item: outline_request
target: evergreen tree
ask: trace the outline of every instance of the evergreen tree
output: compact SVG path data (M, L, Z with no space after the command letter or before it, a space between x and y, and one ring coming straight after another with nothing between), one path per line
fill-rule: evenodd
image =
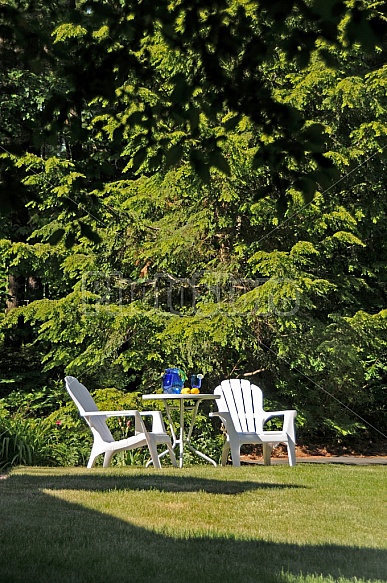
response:
M384 44L364 55L365 44L381 30L375 7L369 3L347 6L342 2L217 2L210 7L199 2L134 4L102 1L60 4L57 12L53 3L16 3L3 9L5 49L9 59L1 71L4 116L1 185L9 201L18 201L10 218L9 204L2 207L2 250L4 293L8 274L22 278L26 295L13 294L20 306L2 318L3 345L21 354L29 350L51 379L61 379L65 372L82 377L91 387L112 385L125 390L155 390L164 367L177 364L189 371L205 373L204 389L211 390L222 377L245 376L260 385L275 408L297 408L300 436L305 440L342 441L350 436L381 437L369 424L384 430L386 313L384 158L385 68ZM38 39L31 54L24 39L33 29ZM7 359L3 367L6 381L17 378ZM19 37L10 25L22 14ZM27 284L40 281L40 297ZM14 384L2 383L3 396ZM10 181L14 181L16 197L10 195Z

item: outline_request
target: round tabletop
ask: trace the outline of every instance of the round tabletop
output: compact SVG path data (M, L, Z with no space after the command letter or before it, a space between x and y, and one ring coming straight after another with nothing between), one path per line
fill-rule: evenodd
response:
M189 394L191 393L186 394L176 393L172 394L164 393L157 393L153 394L145 394L141 396L145 400L157 399L162 400L170 399L179 400L183 400L187 399L192 400L200 400L219 399L221 395L199 393L197 394Z

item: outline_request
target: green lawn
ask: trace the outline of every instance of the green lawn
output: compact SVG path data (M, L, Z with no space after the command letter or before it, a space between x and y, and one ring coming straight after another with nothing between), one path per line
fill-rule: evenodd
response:
M12 471L8 478L0 481L0 583L248 583L387 582L387 466L344 466L329 464L300 464L294 468L283 465L230 467L194 466L181 469L165 468L161 471L133 467L89 470L76 468L19 468Z

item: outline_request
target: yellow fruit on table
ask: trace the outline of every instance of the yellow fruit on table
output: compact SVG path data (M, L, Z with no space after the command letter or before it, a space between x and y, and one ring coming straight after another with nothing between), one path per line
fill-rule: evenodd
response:
M190 392L192 393L190 394L199 394L200 392L199 388L192 388Z
M191 389L189 388L184 388L181 390L181 394L189 394L191 393Z

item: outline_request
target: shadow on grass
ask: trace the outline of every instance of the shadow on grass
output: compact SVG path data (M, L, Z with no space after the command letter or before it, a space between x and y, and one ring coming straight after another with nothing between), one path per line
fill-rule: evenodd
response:
M137 490L168 492L195 492L202 491L209 494L235 495L254 490L306 488L303 486L290 484L231 480L211 480L194 476L170 475L159 473L150 473L129 475L129 473L112 475L107 475L91 473L82 475L63 474L59 477L54 475L39 476L27 475L12 475L10 479L17 480L21 484L23 480L37 488L56 489L74 489L95 491L128 490Z
M119 583L287 583L297 581L311 581L314 575L331 582L341 577L350 580L385 581L387 570L387 551L369 548L360 548L341 545L302 545L274 542L261 539L241 540L211 535L200 536L192 530L192 534L179 538L153 531L151 523L147 529L131 523L131 516L125 521L87 507L47 494L43 490L77 490L89 492L156 490L168 493L199 491L229 495L231 503L238 503L237 495L250 490L297 487L280 484L262 484L246 481L222 481L180 476L146 475L122 476L16 475L0 482L0 583Z

